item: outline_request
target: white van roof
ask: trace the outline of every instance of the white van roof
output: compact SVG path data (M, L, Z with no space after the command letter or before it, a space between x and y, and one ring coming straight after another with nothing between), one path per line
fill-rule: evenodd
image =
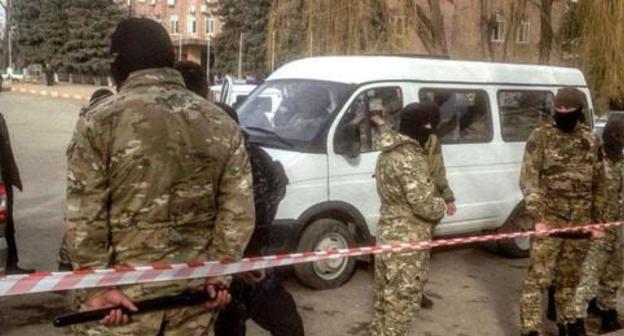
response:
M383 81L406 80L424 82L465 83L492 84L559 86L570 86L585 87L587 84L581 71L573 68L516 64L448 60L416 57L394 56L330 56L307 58L291 62L277 69L267 80L290 79L302 79L319 80L353 84L361 84L370 82Z

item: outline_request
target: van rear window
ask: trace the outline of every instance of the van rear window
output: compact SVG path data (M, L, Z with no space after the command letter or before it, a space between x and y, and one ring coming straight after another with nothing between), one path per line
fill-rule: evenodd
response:
M544 123L550 121L554 104L554 94L550 91L535 91L513 90L507 90L498 92L498 101L501 119L502 136L504 141L513 142L517 142L526 141L533 130Z
M480 90L452 89L431 88L420 89L419 96L421 102L428 101L435 103L440 109L440 120L436 132L442 143L446 144L477 143L490 142L493 137L492 124L487 92Z

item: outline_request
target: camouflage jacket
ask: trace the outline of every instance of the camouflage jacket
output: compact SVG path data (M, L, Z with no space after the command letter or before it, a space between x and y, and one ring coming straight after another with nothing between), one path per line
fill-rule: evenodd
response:
M377 161L376 174L377 190L381 200L380 220L377 235L381 241L415 241L430 238L432 225L443 217L445 210L445 203L443 199L435 196L435 188L431 180L422 148L417 142L392 130L382 132L379 143L382 151Z
M431 135L425 146L426 160L428 165L431 178L435 187L436 196L441 197L448 203L455 201L455 196L449 185L446 175L446 171L443 157L441 144L436 135Z
M67 247L73 268L103 268L115 265L143 265L162 262L175 263L191 260L217 260L241 257L254 228L254 209L251 172L243 136L234 122L217 107L185 89L182 78L174 69L149 69L132 73L117 95L103 100L82 112L67 151L68 163L68 181L65 218ZM122 288L131 299L172 294L202 283L201 279L192 281L132 286Z
M605 188L606 192L605 203L605 208L604 212L606 221L618 221L624 219L624 192L623 188L624 176L624 161L613 161L605 157L604 163L605 169Z
M548 123L534 130L527 141L521 172L520 185L524 195L526 208L535 221L543 222L546 217L554 216L563 220L571 225L578 224L585 224L589 221L602 220L605 200L604 187L604 169L599 141L587 126L581 124L570 134L561 131L552 123Z

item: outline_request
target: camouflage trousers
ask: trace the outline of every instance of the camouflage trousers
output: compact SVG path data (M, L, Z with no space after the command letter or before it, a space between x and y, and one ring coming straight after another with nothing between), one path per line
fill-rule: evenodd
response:
M407 335L413 318L420 307L424 286L429 270L430 250L414 251L416 252L382 254L375 256L375 269L374 288L375 292L374 305L374 314L371 330L371 336L400 336Z
M596 298L600 308L605 310L612 309L616 309L617 299L617 293L622 284L624 273L624 269L622 251L619 228L614 228L605 231L605 235L602 239L593 240L583 266L583 275L576 294L577 314L578 318L585 318L587 314L586 310L589 300Z
M582 273L581 269L590 243L588 239L565 239L552 237L534 239L531 249L528 273L522 287L520 303L521 328L523 333L534 331L540 332L542 323L542 298L544 290L552 284L556 287L555 298L559 323L573 323L576 319L576 310L575 297L576 289L580 281Z
M197 305L195 306L161 311L152 313L140 314L133 317L131 322L125 325L113 327L106 327L95 323L76 326L72 328L74 335L87 336L131 336L135 335L148 336L197 336L212 335L212 332L216 316L203 305Z

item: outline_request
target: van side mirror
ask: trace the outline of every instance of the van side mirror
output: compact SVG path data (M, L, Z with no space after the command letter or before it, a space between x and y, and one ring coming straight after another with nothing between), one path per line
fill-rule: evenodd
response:
M335 152L341 155L345 155L351 158L357 158L360 154L361 143L360 138L360 130L359 125L347 124L339 128L335 143Z

